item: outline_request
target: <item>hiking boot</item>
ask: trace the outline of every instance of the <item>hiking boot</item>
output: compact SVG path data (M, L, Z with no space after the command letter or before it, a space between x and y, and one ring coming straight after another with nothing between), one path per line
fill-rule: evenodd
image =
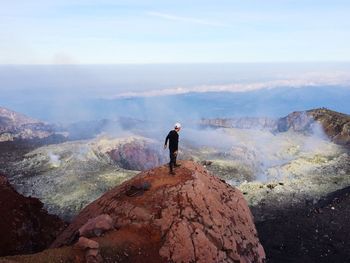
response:
M182 165L180 164L175 164L174 167L180 167Z

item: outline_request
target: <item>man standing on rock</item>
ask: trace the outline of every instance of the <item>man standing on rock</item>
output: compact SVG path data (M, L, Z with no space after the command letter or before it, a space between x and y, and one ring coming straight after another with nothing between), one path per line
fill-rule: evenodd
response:
M178 134L181 128L181 124L180 123L176 123L174 126L174 130L171 130L167 136L165 140L164 149L166 149L168 141L169 139L169 144L170 160L169 164L170 172L171 175L175 175L174 169L172 168L180 166L179 164L176 164L176 160L178 152L178 148L179 134Z

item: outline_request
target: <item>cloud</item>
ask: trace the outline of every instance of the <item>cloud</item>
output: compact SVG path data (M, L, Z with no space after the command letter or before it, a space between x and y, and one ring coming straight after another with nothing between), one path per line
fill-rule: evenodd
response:
M182 22L186 22L194 24L204 25L220 27L227 27L227 25L219 22L209 21L210 20L199 19L191 17L186 17L174 15L166 13L157 12L149 11L151 12L147 12L147 15L164 19L169 20Z
M147 97L175 95L190 93L220 92L244 92L262 89L269 89L281 87L287 87L298 88L325 85L349 85L350 81L350 74L346 72L320 73L312 72L314 73L308 73L298 77L275 80L259 82L226 84L222 85L203 85L191 87L176 87L158 90L160 89L137 92L131 92L121 93L111 97L113 98Z

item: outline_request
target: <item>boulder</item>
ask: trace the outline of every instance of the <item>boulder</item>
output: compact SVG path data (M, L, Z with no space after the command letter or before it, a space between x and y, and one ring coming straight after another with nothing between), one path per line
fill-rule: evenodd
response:
M99 249L99 243L93 240L89 239L85 237L80 237L77 243L75 244L75 248L84 250L87 249Z
M85 262L90 263L98 263L103 262L103 260L100 254L100 252L99 247L100 249L99 243L91 239L89 239L85 237L80 237L77 243L74 245L75 249L79 249L84 251L85 253Z
M107 214L103 214L91 219L89 219L87 223L82 226L79 230L79 232L80 236L85 237L93 237L100 236L105 232L113 228L113 219Z
M114 221L117 228L98 238L102 258L119 262L261 262L265 262L265 255L264 250L259 241L257 232L253 222L252 215L242 194L239 190L225 183L211 174L200 165L189 161L181 161L181 168L176 168L176 176L169 176L166 165L141 173L132 179L109 191L88 206L75 218L71 224L56 240L51 247L55 248L67 245L76 232L93 219L108 213ZM148 190L143 192L139 195L130 196L127 194L132 185L144 185L150 186Z

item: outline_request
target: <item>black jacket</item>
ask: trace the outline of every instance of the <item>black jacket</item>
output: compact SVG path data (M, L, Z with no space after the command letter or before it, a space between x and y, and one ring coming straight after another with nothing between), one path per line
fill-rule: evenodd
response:
M178 150L178 145L179 137L178 133L174 130L171 130L167 136L165 140L165 144L166 146L169 139L169 150L172 152L174 152Z

